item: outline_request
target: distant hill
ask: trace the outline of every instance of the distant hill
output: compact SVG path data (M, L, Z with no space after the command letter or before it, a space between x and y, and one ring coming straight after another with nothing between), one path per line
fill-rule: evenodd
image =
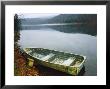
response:
M89 24L87 23L96 24L97 22L97 15L95 14L61 14L59 15L54 17L50 19L35 18L32 18L20 19L22 24L27 25L29 25L34 24L32 25L39 24L46 24L59 23L59 24L62 23L84 23Z
M97 21L97 15L93 14L61 14L53 18L48 22L50 23L96 23Z
M22 26L22 30L25 29L25 30L36 29L36 28L39 29L49 27L49 28L53 28L55 30L66 33L78 33L76 32L80 33L87 34L95 36L97 35L97 15L95 14L61 14L59 15L54 17L50 19L49 18L47 19L36 18L32 18L20 19L21 21L21 25L24 25ZM38 24L60 24L62 23L67 23L65 24L69 23L73 23L70 25L41 25L41 26ZM80 23L82 24L77 24Z
M34 18L23 18L25 19L20 19L22 25L32 25L41 24L45 24L47 20L47 19Z

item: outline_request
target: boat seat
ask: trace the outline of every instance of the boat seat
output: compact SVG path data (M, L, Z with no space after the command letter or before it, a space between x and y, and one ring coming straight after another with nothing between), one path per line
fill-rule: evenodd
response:
M56 58L50 63L59 64L63 63L64 60L57 58Z
M76 58L74 57L70 57L70 58L66 60L61 64L64 65L69 66L73 63Z
M40 59L40 60L45 61L46 61L55 55L56 54L49 53L51 54L47 55Z

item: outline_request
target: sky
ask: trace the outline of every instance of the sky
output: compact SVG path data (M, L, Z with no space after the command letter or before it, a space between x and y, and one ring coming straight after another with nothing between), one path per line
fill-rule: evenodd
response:
M18 17L21 18L51 18L58 15L60 14L35 14L31 13L33 14L28 13L30 14L26 13L24 14L18 14Z

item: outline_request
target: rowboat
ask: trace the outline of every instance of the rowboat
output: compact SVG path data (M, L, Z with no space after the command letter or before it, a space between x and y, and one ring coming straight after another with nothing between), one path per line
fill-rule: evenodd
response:
M41 48L23 48L23 52L26 54L27 58L27 60L28 58L30 62L31 61L29 65L33 65L33 62L37 62L35 63L48 67L64 72L65 72L72 75L78 75L82 68L83 68L86 58L86 56L79 55L71 53L59 51L47 49Z

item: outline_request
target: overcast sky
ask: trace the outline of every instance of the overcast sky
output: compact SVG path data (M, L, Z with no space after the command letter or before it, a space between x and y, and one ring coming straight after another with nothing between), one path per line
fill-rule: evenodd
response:
M27 13L25 14L18 14L19 18L50 18L58 15L60 14L32 14L28 13L30 14Z

